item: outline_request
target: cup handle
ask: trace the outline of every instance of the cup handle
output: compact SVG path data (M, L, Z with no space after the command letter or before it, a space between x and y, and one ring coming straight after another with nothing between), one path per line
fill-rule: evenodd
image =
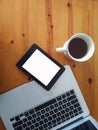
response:
M56 49L57 52L65 52L66 53L68 41L66 41L63 47L57 48Z
M61 47L60 48L56 48L56 51L59 52L65 52L65 48Z

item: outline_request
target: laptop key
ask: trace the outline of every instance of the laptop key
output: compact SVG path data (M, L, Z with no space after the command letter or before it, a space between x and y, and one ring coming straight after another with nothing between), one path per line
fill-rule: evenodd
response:
M18 115L21 117L24 116L23 112L22 114Z
M28 128L27 126L26 130L30 130L29 126Z
M66 99L69 101L73 100L73 99L77 97L74 95L71 96L70 96Z
M24 123L27 122L27 118L24 118L23 121Z
M40 126L44 124L44 122L42 120L39 122Z
M65 99L66 98L66 94L62 94L62 98Z
M18 126L20 127L16 127L15 130L22 130L22 126Z
M14 128L22 124L22 121L21 120L17 122L13 124L12 124Z
M38 115L34 114L33 113L32 118L36 118L36 116Z
M19 121L21 119L19 118L21 117L17 116L15 117L16 121Z
M61 95L60 97L59 95L56 99L58 100L56 101L61 101L62 99Z
M34 109L30 109L29 112L31 114L35 113L34 112Z
M27 110L25 113L24 111L24 114L26 117L30 115L29 114Z
M33 123L30 121L28 121L27 124L29 126Z
M33 124L37 122L36 121L34 118L32 121Z
M78 100L76 98L72 100L71 103L74 104L78 102Z
M39 130L43 130L43 126L41 126L40 125Z
M26 128L27 126L27 124L25 122L23 125L23 128Z
M76 108L80 106L79 103L75 103L77 104L74 104L75 109Z
M72 91L71 89L70 93L73 94L75 94L73 89Z
M66 95L69 96L70 96L70 92L67 92Z
M11 118L10 120L11 122L14 121L14 118Z
M32 125L29 127L33 130L35 127L36 126Z
M33 118L30 116L26 118L29 120L31 120Z

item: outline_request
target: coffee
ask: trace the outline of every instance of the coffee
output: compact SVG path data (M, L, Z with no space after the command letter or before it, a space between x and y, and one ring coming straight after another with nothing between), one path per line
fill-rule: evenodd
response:
M78 58L78 59L83 57L83 55L84 57L87 52L87 48L88 50L87 45L87 44L83 39L79 38L75 38L71 40L68 47L70 53L72 57L77 58Z

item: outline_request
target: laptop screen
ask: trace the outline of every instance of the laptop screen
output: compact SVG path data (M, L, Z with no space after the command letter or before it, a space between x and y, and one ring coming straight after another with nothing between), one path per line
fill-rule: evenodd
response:
M98 130L98 129L95 128L95 127L89 119L88 121L87 121L82 124L81 124L78 126L70 130Z

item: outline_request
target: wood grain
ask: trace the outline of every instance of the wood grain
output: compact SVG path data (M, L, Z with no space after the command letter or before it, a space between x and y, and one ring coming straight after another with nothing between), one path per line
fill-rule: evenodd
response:
M17 68L16 65L17 61L19 60L32 44L32 43L36 43L48 53L61 63L63 65L69 64L71 67L74 73L79 85L82 92L89 108L92 116L98 121L98 72L97 68L98 66L98 11L98 0L62 0L0 0L0 94L1 94L18 86L27 82L31 81L31 79ZM95 52L93 57L88 61L81 63L76 62L68 60L62 53L58 53L54 50L58 47L62 46L68 38L74 34L80 32L85 33L89 35L93 38L95 45ZM2 122L0 120L0 130L5 130Z

